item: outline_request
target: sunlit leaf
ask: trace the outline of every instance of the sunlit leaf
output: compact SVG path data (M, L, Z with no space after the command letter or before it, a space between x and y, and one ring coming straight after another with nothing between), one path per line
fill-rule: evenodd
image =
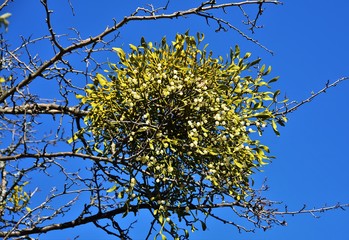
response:
M280 134L278 130L277 129L277 125L275 121L273 119L272 122L272 127L275 133L275 134L279 136Z
M117 187L118 186L114 185L105 192L109 193L115 191Z
M135 45L131 44L129 44L130 48L134 51L137 51L138 49Z

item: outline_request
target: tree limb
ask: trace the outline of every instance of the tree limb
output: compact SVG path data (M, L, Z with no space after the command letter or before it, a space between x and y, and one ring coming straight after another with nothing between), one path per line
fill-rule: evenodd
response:
M32 82L36 77L42 77L45 70L51 66L58 61L62 60L63 56L75 50L79 49L96 42L102 41L103 38L109 35L122 27L126 24L132 21L159 20L157 19L169 19L187 16L190 15L194 15L201 12L206 12L212 10L219 9L223 9L231 7L236 7L246 5L260 4L260 0L255 0L251 1L244 1L235 3L215 4L211 4L211 2L207 2L208 6L200 6L186 10L181 11L177 11L169 14L153 15L148 15L138 16L136 12L129 16L123 18L120 22L116 23L113 27L109 28L108 27L101 33L97 35L73 44L69 46L64 48L62 47L58 53L49 60L45 62L34 72L30 74L24 79L16 85L11 88L0 96L0 103L2 103L10 96L20 89ZM262 3L267 4L281 4L281 2L274 0L266 0Z

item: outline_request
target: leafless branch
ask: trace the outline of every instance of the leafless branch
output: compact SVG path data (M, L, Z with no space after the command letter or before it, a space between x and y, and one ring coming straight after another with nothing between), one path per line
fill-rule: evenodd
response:
M64 114L71 115L77 117L83 117L87 115L87 111L82 110L77 107L68 107L52 103L47 104L45 103L39 103L35 104L27 104L19 106L7 107L0 108L0 113L7 114L15 115L28 114L46 114L50 115L59 114Z
M43 76L43 72L48 68L58 61L62 60L63 56L75 50L80 49L88 45L92 44L96 42L100 42L103 38L118 30L128 23L132 21L144 21L176 18L191 15L198 15L198 13L202 13L217 9L223 9L231 7L237 7L245 5L259 4L261 2L258 0L254 1L244 1L236 3L215 4L211 4L211 2L207 2L208 6L204 6L200 5L199 7L181 11L177 11L173 13L168 14L154 15L137 15L137 11L129 16L125 17L119 22L114 24L114 26L110 28L107 27L103 32L94 37L83 40L77 43L61 49L49 60L45 62L34 72L30 74L24 79L19 83L0 96L0 103L4 102L5 99L15 93L17 89L20 89L26 86L38 77ZM282 4L278 1L270 0L271 1L266 0L263 4Z
M336 86L342 82L349 80L349 77L342 77L331 83L329 81L326 83L324 88L315 93L312 93L311 96L306 99L302 100L300 103L295 103L295 105L293 106L289 106L294 104L294 102L292 102L289 104L284 105L283 107L276 110L277 112L278 113L276 115L280 116L280 115L284 116L297 110L297 109L305 104L310 102L315 98L324 93L326 93L327 90Z
M283 211L277 211L273 213L276 215L290 215L294 216L300 214L310 214L315 217L316 217L315 213L321 213L337 209L346 210L344 209L349 208L349 204L339 204L338 202L338 204L330 206L328 206L317 208L309 209L305 209L305 206L299 210L293 211L287 211L289 210Z
M0 11L5 7L6 7L11 0L5 0L0 6Z

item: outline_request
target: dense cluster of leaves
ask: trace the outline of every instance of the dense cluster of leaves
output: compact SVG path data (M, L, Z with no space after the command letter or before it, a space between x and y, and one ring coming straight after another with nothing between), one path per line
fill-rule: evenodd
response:
M277 80L264 81L263 77L270 73L271 68L266 69L264 65L258 69L260 59L249 61L250 52L241 57L239 47L231 51L229 61L224 61L222 57L214 58L212 53L198 47L204 36L199 33L196 38L187 34L178 34L170 46L164 37L160 45L155 45L142 39L140 46L130 45L131 53L127 54L120 48L114 48L120 60L120 64L110 64L111 70L107 70L108 79L101 74L97 75L94 84L87 84L86 95L76 96L90 109L84 120L86 127L80 130L73 139L90 134L85 140L88 144L89 151L111 158L118 170L114 173L115 186L108 191L117 193L120 199L125 199L125 204L134 203L146 203L154 209L153 214L161 224L168 222L173 227L170 217L171 213L176 213L180 218L189 214L192 204L212 204L217 196L244 202L250 190L250 175L266 163L268 147L263 145L257 140L250 138L255 134L261 134L267 125L272 125L277 134L275 116L271 109L279 92L269 91L269 83ZM251 72L257 72L256 77L250 76Z
M24 184L22 185L16 185L11 193L11 196L9 196L8 201L13 205L11 209L9 209L13 212L16 212L25 207L29 201L30 199L30 195L29 197L28 193L23 190L23 187L29 183L30 182L24 182ZM0 212L2 212L2 207L0 204ZM25 209L28 211L30 211L29 207Z

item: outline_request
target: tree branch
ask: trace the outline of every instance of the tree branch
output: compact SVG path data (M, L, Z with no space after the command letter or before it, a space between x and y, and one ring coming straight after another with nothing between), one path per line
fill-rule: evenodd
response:
M143 209L150 209L160 207L158 206L153 206L146 203L141 203L143 204L125 206L118 208L102 213L98 213L90 216L84 217L79 217L73 220L58 224L53 224L42 227L36 227L13 231L9 234L6 232L0 232L0 237L9 236L9 237L22 236L30 234L45 233L49 231L56 230L60 230L79 226L85 224L94 222L98 220L113 218L117 215L122 214L126 212L137 212ZM239 202L235 202L231 203L225 203L209 205L194 205L190 206L191 211L192 210L209 209L227 207L231 208L233 206L239 206ZM180 209L185 210L185 207L170 207L170 209Z
M332 210L338 209L345 210L345 208L349 208L349 203L345 204L339 204L338 202L338 204L331 206L318 208L310 209L305 209L305 205L302 209L295 211L287 211L289 210L283 211L277 211L273 213L276 215L291 215L306 214L310 214L316 217L314 214L317 213L321 213Z
M8 106L1 108L0 109L0 113L2 113L8 115L14 115L29 114L33 115L40 114L50 114L48 115L63 114L72 115L77 117L81 117L86 116L88 112L80 109L79 108L78 106L70 107L60 105L52 103L47 104L45 103L39 103L37 104L27 104L19 106Z
M260 4L260 0L255 0L251 1L244 1L235 3L215 4L211 4L211 2L207 2L208 6L200 6L186 10L181 11L177 11L169 14L138 16L136 12L130 16L124 17L124 19L117 23L112 27L108 28L98 35L81 41L79 43L75 43L65 48L62 47L58 53L49 60L43 63L36 71L29 75L24 79L16 85L11 88L0 96L0 103L2 103L10 96L20 89L32 82L37 77L43 76L44 71L58 61L62 60L63 56L75 50L79 49L96 42L102 41L103 38L114 32L122 27L126 24L132 21L159 20L157 19L169 19L187 16L190 15L194 15L198 13L218 9L223 9L231 7L238 7L244 5ZM266 0L262 3L267 4L281 4L281 2L274 0Z
M303 100L299 103L289 108L290 105L295 103L293 102L292 102L289 104L287 104L281 108L280 108L276 110L278 113L276 113L276 116L282 116L286 115L295 111L300 107L307 103L311 102L313 99L317 97L321 94L326 93L327 90L336 86L340 83L344 81L349 80L349 76L347 76L336 80L336 81L330 84L329 81L326 84L324 88L315 93L312 93L312 95L306 99ZM282 111L279 111L283 109L286 109Z
M35 154L31 153L24 153L8 156L0 156L0 162L5 161L9 161L22 159L27 158L32 158L36 159L41 158L48 158L67 157L77 157L85 159L90 159L96 161L113 162L113 160L109 158L105 157L94 156L86 154L81 153L67 152L48 153L42 152L44 153L39 153Z
M5 7L7 6L10 0L5 0L0 6L0 11Z

